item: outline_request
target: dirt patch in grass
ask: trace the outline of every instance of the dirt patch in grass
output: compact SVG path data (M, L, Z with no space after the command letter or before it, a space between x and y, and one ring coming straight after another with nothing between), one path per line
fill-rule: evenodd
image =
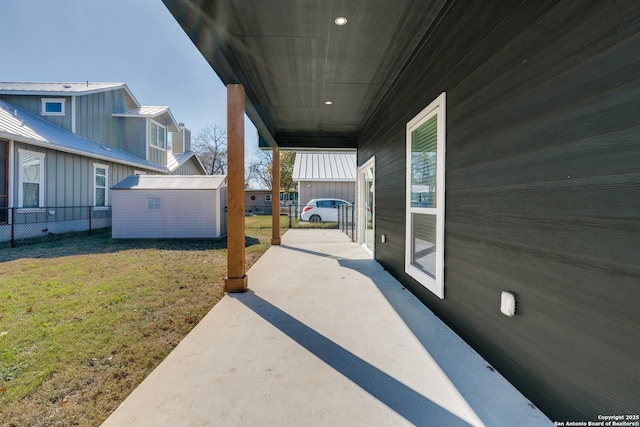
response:
M1 426L98 426L160 362L223 296L223 284L226 273L226 239L202 240L113 240L107 232L78 237L26 247L0 250L0 421ZM269 247L271 229L247 219L248 246L246 252L248 269Z

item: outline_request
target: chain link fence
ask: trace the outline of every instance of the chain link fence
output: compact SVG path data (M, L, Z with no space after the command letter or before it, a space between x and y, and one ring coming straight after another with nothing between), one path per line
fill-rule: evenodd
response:
M74 206L64 206L62 207L27 208L0 208L0 247L12 247L54 240L67 233L84 233L91 235L92 231L111 227L112 207ZM296 204L280 204L280 217L287 222L289 228L310 228L339 229L350 237L352 241L356 241L355 206L350 204L343 204L337 208L337 221L314 222L303 221L301 217L304 207ZM272 215L272 206L268 204L246 204L245 209L246 215Z
M0 208L0 247L13 247L26 244L37 243L50 240L54 240L67 233L78 232L85 232L90 235L93 230L111 227L112 212L111 207L76 206L65 206L61 207L15 208Z
M296 204L280 204L280 216L287 218L289 228L312 228L335 229L339 228L339 224L337 218L333 221L316 222L303 220L301 215L304 207ZM259 204L245 204L245 213L247 216L256 215L272 215L272 205L267 203L263 203Z

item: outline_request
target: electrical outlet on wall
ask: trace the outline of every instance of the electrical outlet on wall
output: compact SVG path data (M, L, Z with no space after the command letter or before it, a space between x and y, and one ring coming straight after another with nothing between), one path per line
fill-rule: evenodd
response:
M501 298L501 312L507 316L512 317L516 314L516 304L515 295L510 292L503 291Z

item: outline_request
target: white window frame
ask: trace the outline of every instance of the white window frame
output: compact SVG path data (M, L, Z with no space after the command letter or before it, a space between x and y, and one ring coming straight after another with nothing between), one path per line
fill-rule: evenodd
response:
M266 194L264 197L265 204L267 202L271 202L272 200L272 195L270 194Z
M149 144L150 146L160 150L166 151L168 142L167 127L152 119L151 118L149 126ZM156 125L156 144L152 144L152 125ZM161 128L164 132L164 143L161 147L158 142Z
M66 116L66 98L41 98L41 116ZM46 105L49 103L61 103L61 112L46 112Z
M45 153L36 152L22 149L18 149L18 154L19 169L18 178L18 205L21 212L37 212L44 211L44 207L45 193L44 188L45 166ZM35 208L31 207L27 208L23 208L24 200L24 190L23 188L24 180L23 156L31 156L39 158L40 164L39 188L38 201L39 206ZM26 181L29 182L36 182L34 181Z
M375 238L375 211L376 207L375 200L375 179L376 157L373 156L358 168L357 183L357 207L356 223L358 227L358 244L373 258L375 254L376 241ZM373 251L366 245L365 236L368 218L365 212L364 214L363 206L366 181L361 178L368 170L374 168L374 185L373 189L374 193L374 199L373 208L370 213L373 220Z
M446 93L444 92L411 120L406 124L406 216L405 249L405 272L440 298L444 300L444 234L445 220L444 216L445 210L445 166L446 144ZM415 207L411 207L411 189L412 181L411 172L412 132L433 117L437 114L437 134L436 165L437 169L436 176L436 208ZM436 216L436 256L435 279L412 264L413 248L413 231L412 214L427 214Z
M109 203L108 198L109 192L109 166L104 164L94 163L93 166L93 210L104 210L108 209ZM104 185L105 193L105 202L104 206L97 206L97 189L99 188L96 183L97 171L98 168L102 168L105 169L105 187Z

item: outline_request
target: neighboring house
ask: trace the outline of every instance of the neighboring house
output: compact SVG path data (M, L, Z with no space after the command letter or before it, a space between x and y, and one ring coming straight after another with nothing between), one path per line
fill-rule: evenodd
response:
M312 199L323 198L334 198L355 202L355 189L357 172L356 159L356 153L298 152L295 159L293 173L293 180L298 184L299 202L302 207Z
M249 213L257 213L272 214L272 193L270 189L253 189L249 188L245 190L245 211ZM297 192L284 193L283 191L280 191L280 198L279 202L282 207L281 212L288 212L288 206L297 204L298 196Z
M0 202L0 224L7 224L13 219L16 223L37 221L56 222L55 226L42 228L50 233L82 229L88 213L80 207L90 207L92 216L103 219L101 226L110 225L110 216L107 212L111 203L110 187L132 174L206 174L204 169L190 148L190 132L177 123L167 107L145 107L140 105L124 83L13 83L0 82ZM169 149L169 135L175 146ZM6 233L0 233L0 239L6 239Z
M392 2L265 2L260 0L201 2L189 0L163 0L225 85L233 103L246 96L246 113L259 130L261 142L284 149L357 149L360 208L368 194L374 202L372 256L478 352L552 419L560 421L599 421L603 414L637 414L640 400L640 134L640 2L548 0L530 1L401 0ZM501 313L501 292L514 293L517 305L513 318ZM334 18L343 13L346 18L337 25ZM229 191L229 201L242 196ZM473 396L465 396L473 407Z
M249 213L272 213L272 193L270 189L245 189L245 211Z
M113 203L112 238L214 238L226 234L226 187L227 181L225 176L132 175L112 187Z

